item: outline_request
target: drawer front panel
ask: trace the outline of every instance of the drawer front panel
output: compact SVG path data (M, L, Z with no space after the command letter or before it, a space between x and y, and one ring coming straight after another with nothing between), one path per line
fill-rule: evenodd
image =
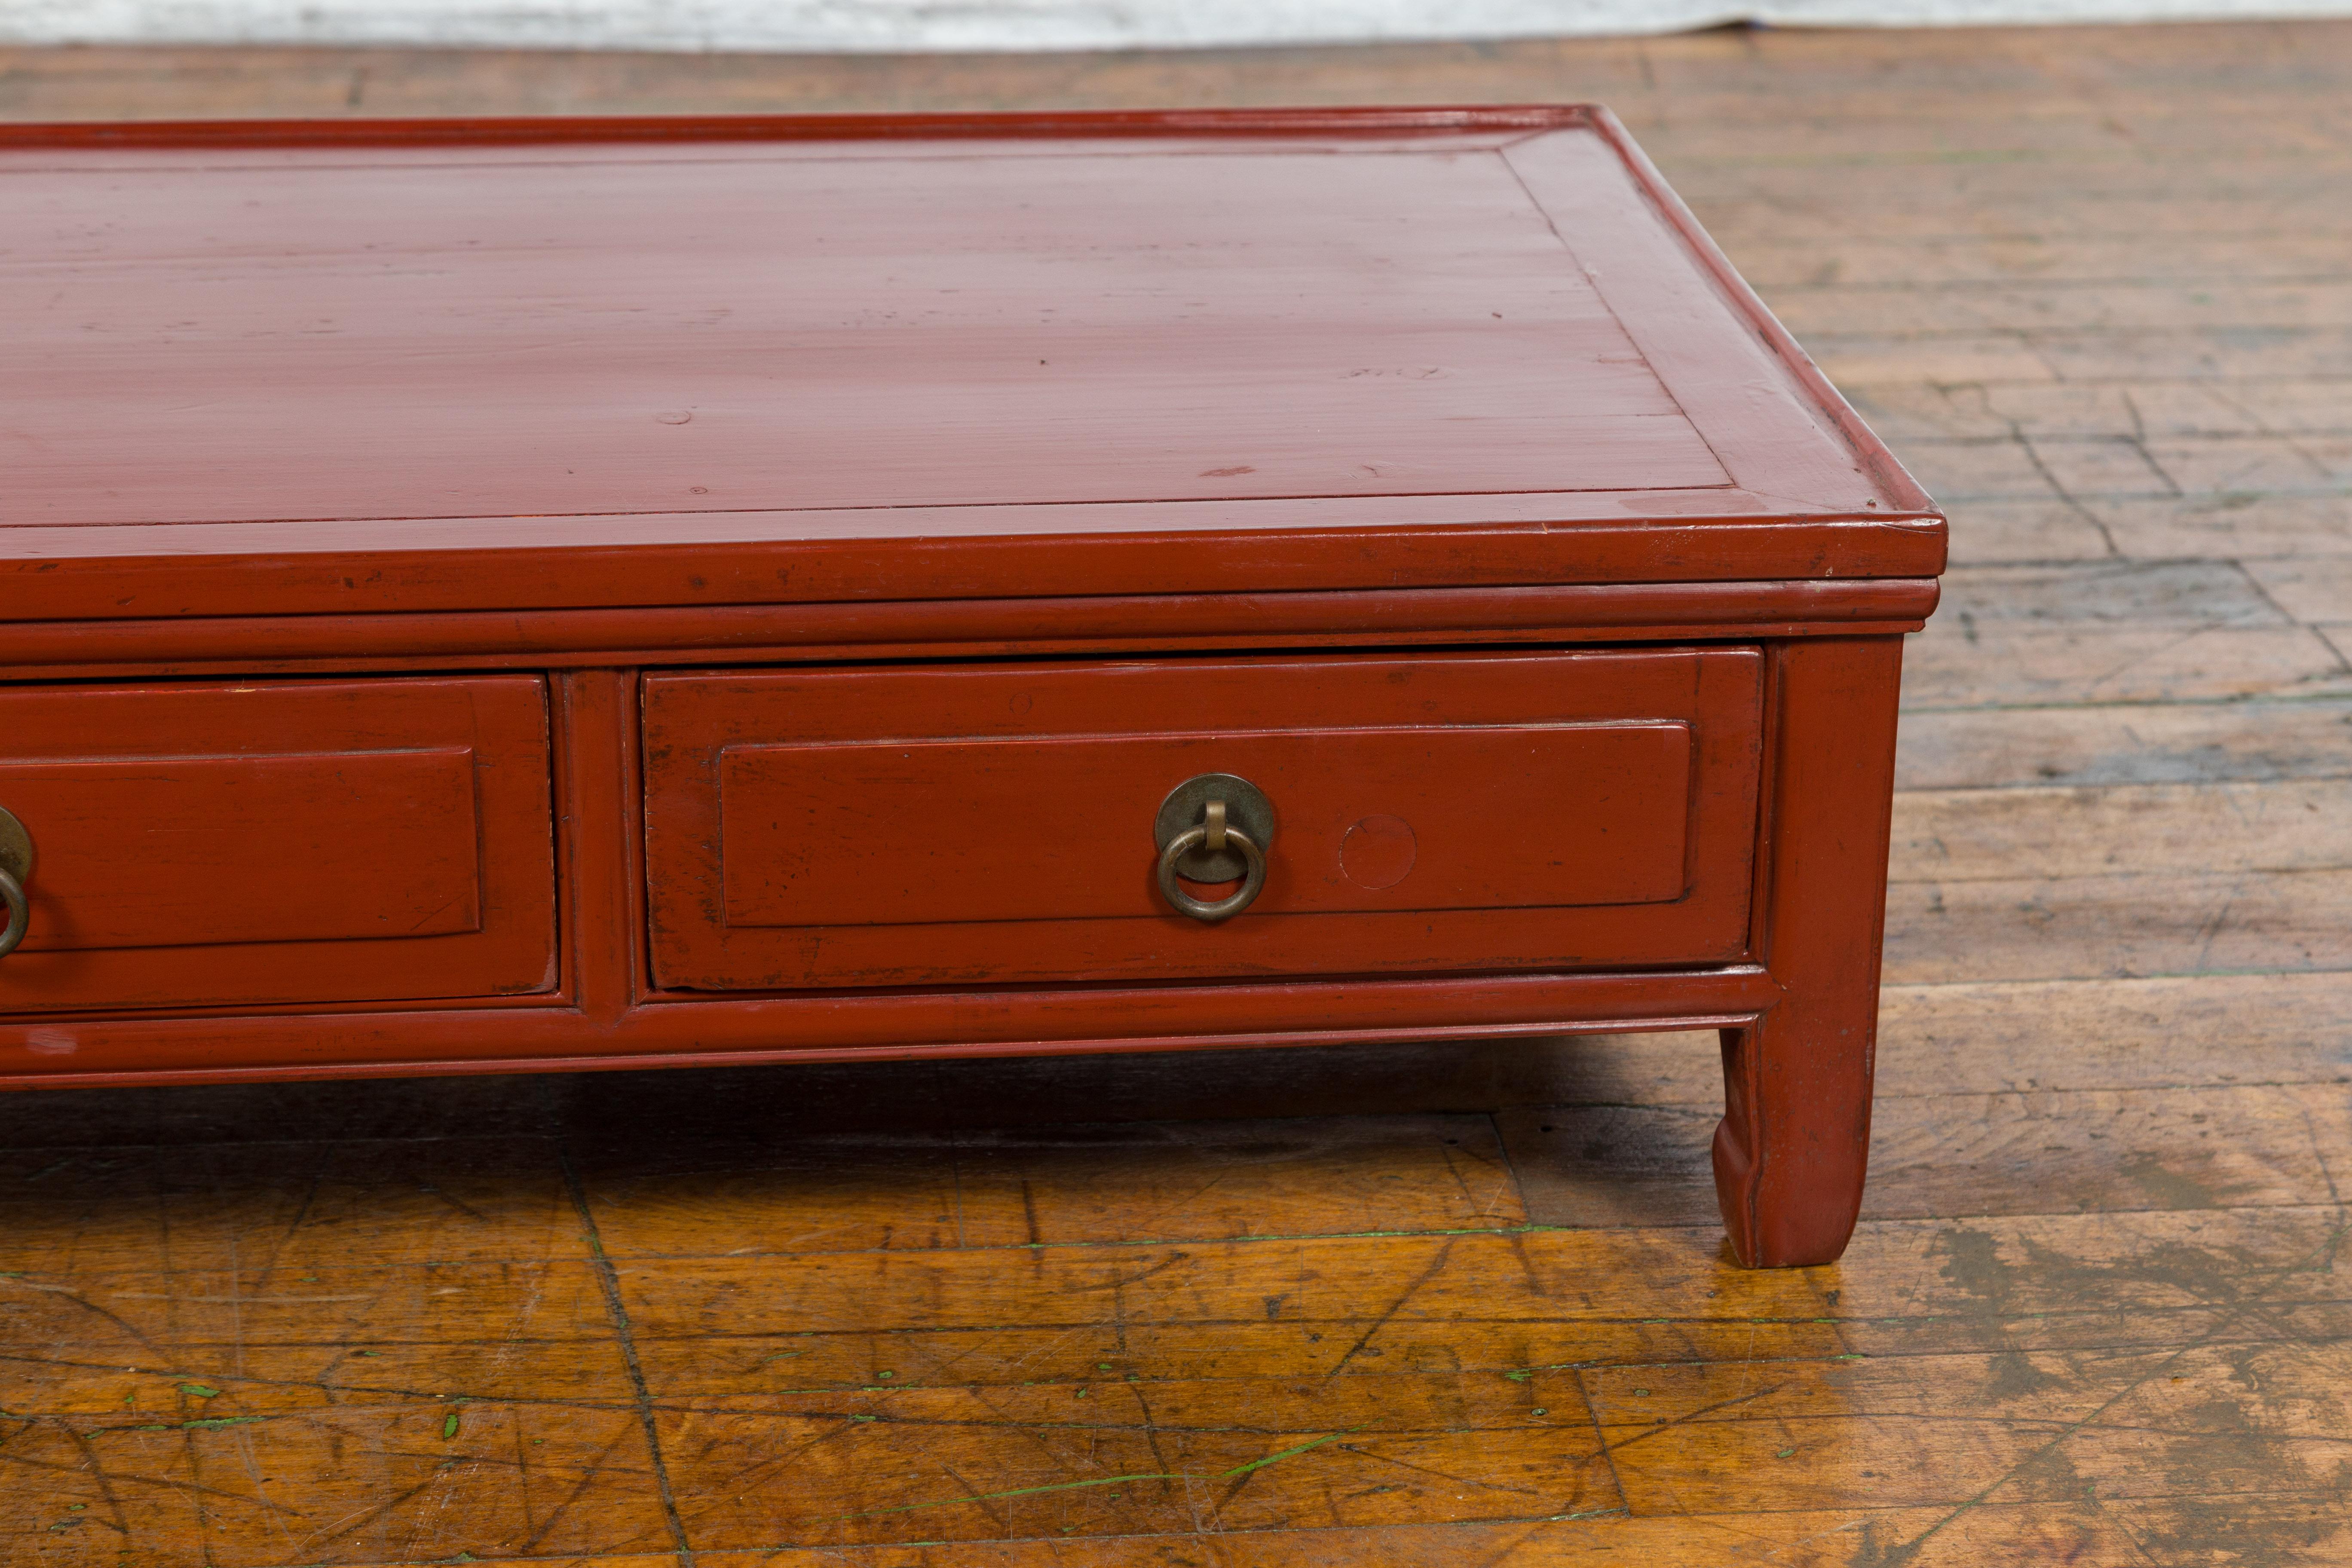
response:
M649 899L656 983L679 989L765 989L1721 962L1744 951L1760 721L1760 660L1751 649L661 675L645 681ZM1155 885L1154 814L1171 787L1201 773L1239 773L1266 792L1276 817L1265 889L1241 917L1210 927L1170 910Z
M1157 916L1166 911L1150 875L1107 876L1097 847L1118 847L1128 871L1152 869L1151 815L1135 809L1198 773L1234 773L1262 787L1277 805L1279 838L1261 899L1265 913L1662 902L1684 893L1691 752L1688 725L1673 723L1291 731L1221 738L1136 736L730 748L719 766L724 916L729 928L803 926L819 910L825 924L852 925ZM1055 846L1003 828L1034 817L1048 800ZM1496 852L1498 822L1527 825L1515 852ZM921 801L921 808L876 818L875 801ZM1362 811L1370 779L1381 811Z
M0 802L25 824L35 847L27 936L0 964L0 1012L479 996L543 990L552 984L554 891L545 688L535 676L474 679L0 689Z
M472 752L450 748L414 752L0 764L0 801L40 825L38 887L47 918L35 922L19 951L117 949L435 935L479 930L481 913Z

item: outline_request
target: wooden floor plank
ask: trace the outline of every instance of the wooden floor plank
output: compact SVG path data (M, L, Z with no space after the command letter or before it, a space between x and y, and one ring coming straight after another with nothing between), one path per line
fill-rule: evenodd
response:
M26 1097L0 1095L0 1144L16 1151L69 1150L98 1145L198 1145L301 1142L328 1129L340 1142L392 1142L481 1134L488 1129L522 1137L549 1131L551 1093L560 1093L564 1080L510 1077L482 1077L456 1079L402 1079L358 1082L335 1080L234 1086L203 1085Z
M483 1138L379 1142L370 1141L79 1149L0 1148L0 1265L30 1270L108 1272L136 1268L229 1271L255 1293L269 1293L345 1260L356 1244L383 1264L581 1258L587 1255L551 1145L536 1139Z
M2235 491L2177 499L2084 498L2080 509L2100 524L2123 555L2140 558L2201 557L2235 559L2243 563L2285 556L2339 556L2352 553L2352 497L2263 494L2257 491Z
M2243 379L2273 376L2297 379L2352 376L2352 329L2321 326L2244 331L2188 327L2107 331L2093 329L2022 327L2001 332L1935 330L1894 333L1818 331L1808 335L1805 345L1828 375L1841 384L1918 379L1945 383L1986 381L2056 382L2193 378ZM2208 214L2204 223L2227 223L2226 216Z
M27 1421L7 1434L12 1495L30 1505L0 1542L12 1562L117 1562L208 1568L219 1563L383 1563L452 1558L467 1541L487 1548L477 1556L611 1546L624 1552L665 1543L669 1535L652 1479L643 1432L633 1413L572 1407L548 1420L502 1406L468 1407L457 1432L445 1438L440 1411L410 1411L395 1422L379 1411L351 1407L273 1418L226 1418L217 1426L121 1424L91 1431L56 1421Z
M1854 386L1847 392L1878 433L1899 444L1916 440L2087 439L2121 440L2346 435L2352 419L2342 381L2247 380L2147 380L2135 382L1948 385L1903 382ZM1940 312L1957 289L1917 290L1915 309ZM1779 314L1807 291L1783 288L1773 290ZM2080 291L2104 295L2116 285L2104 282Z
M1957 568L1946 574L1942 606L1962 635L2012 622L2042 626L2101 625L2155 629L2284 625L2289 620L2234 562L2210 560L2126 561L2078 566Z
M2304 701L2054 707L1913 713L1903 722L1898 755L1898 791L1979 790L2005 787L2197 784L2293 779L2339 780L2352 776L2352 701L2336 699Z
M2336 1196L2327 1152L2352 1142L2344 1094L2331 1085L1888 1096L1874 1114L1866 1218L2047 1214L2057 1200L2080 1210L2119 1211L2326 1205ZM1561 1226L1713 1226L1717 1218L1706 1155L1718 1112L1712 1105L1517 1108L1497 1115L1534 1223Z
M682 1510L690 1537L717 1550L775 1544L1265 1530L1304 1522L1349 1525L1549 1517L1623 1508L1601 1438L1571 1385L1554 1409L1535 1404L1526 1387L1496 1376L1475 1381L1440 1375L1336 1379L1326 1384L1166 1383L908 1391L859 1396L784 1395L758 1409L664 1411L662 1442L677 1483L700 1500Z
M2252 563L2246 568L2265 595L2288 614L2309 624L2352 624L2352 558L2312 555Z
M2283 1309L2352 1310L2334 1267L2339 1223L2334 1205L1877 1221L1863 1224L1844 1261L1825 1270L1754 1273L1727 1266L1714 1235L1682 1229L1531 1229L1433 1236L1288 1237L1162 1247L986 1249L708 1258L692 1272L647 1262L618 1266L620 1287L641 1346L698 1345L706 1356L762 1342L825 1336L898 1348L883 1391L936 1381L924 1369L938 1365L956 1383L1025 1384L1038 1377L1013 1356L970 1367L926 1347L931 1336L954 1348L987 1333L1074 1341L1057 1364L1083 1379L1125 1377L1150 1335L1161 1377L1258 1376L1270 1343L1291 1342L1296 1377L1724 1357L1895 1353L1976 1349L2118 1347L2165 1342L2159 1320L2188 1313L2247 1343L2283 1336ZM648 1360L647 1382L657 1402L677 1393ZM687 1356L670 1363L698 1382L700 1363Z
M1599 1563L1772 1564L1776 1568L1843 1568L1890 1562L1890 1553L1917 1548L1901 1561L1928 1568L2000 1562L2053 1562L2077 1568L2146 1568L2130 1535L2095 1503L1979 1506L1957 1514L1949 1509L1844 1508L1836 1510L1403 1526L1315 1528L1216 1533L844 1547L786 1548L773 1552L697 1553L701 1568L1562 1568ZM2341 1521L2322 1521L2311 1500L2260 1496L2199 1499L2200 1514L2147 1514L2149 1533L2173 1527L2183 1542L2227 1540L2284 1545L2291 1529L2307 1540L2341 1541ZM652 1568L651 1559L533 1560L530 1568ZM2221 1525L2224 1520L2257 1526L2236 1534ZM2210 1515L2216 1525L2209 1533L2190 1521ZM522 1568L519 1563L485 1562L481 1568ZM2282 1563L2326 1559L2277 1557Z
M1616 107L1750 277L1954 515L1945 609L1909 647L1872 1184L1855 1243L1835 1268L1758 1276L1725 1263L1705 1154L1722 1090L1708 1033L1120 1057L45 1095L0 1102L0 1561L49 1568L495 1563L592 1568L863 1568L1635 1563L1836 1565L2343 1563L2352 1553L2342 1486L2352 1306L2339 1270L2352 1151L2352 548L2351 21L2129 28L1723 32L1642 39L987 58L840 58L399 49L0 49L0 119L1604 100Z
M2100 516L2081 500L2052 496L2036 498L1975 499L1945 502L1949 526L1949 560L1954 566L2036 564L2114 559L2117 553Z
M604 1250L612 1257L1019 1246L1039 1243L1172 1241L1312 1231L1444 1230L1517 1223L1524 1217L1507 1162L1486 1114L1050 1125L937 1134L824 1135L699 1144L679 1155L608 1144L596 1151L587 1189ZM1137 1182L1159 1197L1137 1204Z
M1946 882L2035 878L2049 879L2179 873L2225 877L2242 872L2333 870L2352 867L2352 776L2278 781L1919 790L1899 793L1895 801L1889 876L1893 882ZM2352 774L2352 754L2341 763Z
M2035 282L1920 291L1834 286L1775 291L1775 311L1794 332L1887 332L2032 330L2177 331L2191 327L2235 331L2352 326L2352 277L2341 267L2289 283L2215 281L2189 284L2148 284L2117 279L2092 289ZM2352 196L2352 167L2332 174ZM2032 169L2032 174L2046 185L2046 172ZM2341 427L2341 412L2331 427Z
M2096 1089L2251 1083L2352 1083L2352 973L2336 972L2114 980L1895 984L1882 994L1880 1053L1881 1095L1997 1092L2022 1089ZM1651 1068L1647 1073L1625 1071L1619 1082L1703 1096L1713 1088ZM1617 1053L1648 1061L1675 1059L1660 1048L1668 1037L1646 1037Z
M1927 236L1881 235L1859 224L1853 231L1817 237L1751 236L1728 247L1744 278L1774 299L1790 288L1848 286L1947 290L2030 279L2096 287L2116 281L2144 284L2197 282L2218 279L2282 282L2338 274L2344 266L2341 238L2302 232L2273 213L2263 213L2252 223L2234 226L2225 233L2170 237L2160 247L2124 239L2009 232ZM1859 128L1842 122L1829 133L1851 139Z
M0 51L0 74L18 111L166 117L208 100L280 113L330 95L310 79L340 88L343 111L457 113L488 100L539 113L575 106L651 110L756 100L750 106L802 109L876 107L908 101L968 109L1009 100L1107 105L1215 97L1247 101L1333 101L1410 93L1430 102L1601 96L1682 122L1883 121L1890 133L1916 127L1916 145L2041 147L2045 129L2093 147L2132 149L2148 122L2181 121L2180 148L2209 148L2252 122L2261 148L2342 146L2324 90L2346 48L2340 25L2307 22L2261 27L2198 27L2192 44L2138 48L2111 58L2122 41L2099 28L1987 30L1960 49L1916 32L1885 47L1868 32L1811 37L1723 35L1357 47L1119 53L1034 58L808 58L489 50L134 47ZM2237 111L2197 115L2205 104Z
M2316 629L2297 626L2042 626L2014 621L1982 624L1957 609L1909 641L1904 673L1904 701L1914 710L2063 703L2206 701L2281 697L2331 697L2352 693L2352 664Z
M2088 979L2133 976L2352 970L2352 871L2331 869L2306 872L2014 879L1895 884L1888 891L1885 977L1893 984L1994 979Z

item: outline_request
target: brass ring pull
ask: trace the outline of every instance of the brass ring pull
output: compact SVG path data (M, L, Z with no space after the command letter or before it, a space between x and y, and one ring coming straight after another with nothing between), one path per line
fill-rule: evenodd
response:
M34 863L32 838L21 821L4 807L0 807L0 899L5 899L9 912L5 931L0 931L0 957L5 957L19 945L28 931L30 911L24 884L30 879Z
M1178 784L1163 800L1154 819L1153 840L1160 852L1157 869L1158 886L1168 903L1178 911L1204 923L1219 922L1244 910L1264 889L1267 868L1266 855L1275 842L1276 825L1271 801L1250 781L1227 773L1202 773ZM1230 897L1212 902L1190 897L1179 884L1179 876L1196 883L1216 885L1241 879L1242 887Z
M4 957L14 951L25 938L29 925L29 905L24 888L16 877L5 869L0 869L0 899L5 899L8 910L8 918L5 931L0 931L0 957Z
M1175 910L1204 923L1216 923L1239 913L1253 902L1264 887L1267 865L1263 851L1247 835L1228 824L1223 827L1224 843L1240 848L1247 866L1241 889L1227 897L1213 902L1195 899L1182 889L1177 879L1177 861L1185 854L1208 844L1213 826L1205 822L1177 833L1164 847L1158 863L1158 885L1164 898Z

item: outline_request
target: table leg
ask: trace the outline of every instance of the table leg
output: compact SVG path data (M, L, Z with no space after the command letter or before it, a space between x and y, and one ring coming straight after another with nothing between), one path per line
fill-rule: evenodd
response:
M1901 650L1900 637L1821 639L1780 645L1773 666L1769 823L1759 854L1758 948L1783 995L1751 1026L1721 1031L1727 1110L1714 1140L1714 1166L1721 1208L1735 1254L1745 1267L1790 1267L1832 1262L1843 1250L1858 1215L1866 1168Z

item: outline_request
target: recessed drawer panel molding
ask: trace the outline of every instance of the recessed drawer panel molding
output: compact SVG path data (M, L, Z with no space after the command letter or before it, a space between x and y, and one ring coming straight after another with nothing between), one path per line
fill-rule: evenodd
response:
M1566 655L1370 658L654 676L646 680L648 865L656 982L673 989L739 989L1223 974L1369 973L1448 967L1721 962L1743 951L1759 724L1759 657L1727 649ZM1156 884L1155 813L1173 787L1202 773L1238 774L1262 791L1274 810L1263 889L1242 915L1212 926L1177 914Z
M22 822L34 847L25 940L0 965L0 1007L7 1010L485 995L544 989L552 980L552 834L544 681L534 676L337 682L18 689L0 692L0 804Z
M39 918L18 952L165 947L438 935L479 929L481 900L473 751L457 747L404 752L0 763L0 802L40 825Z

